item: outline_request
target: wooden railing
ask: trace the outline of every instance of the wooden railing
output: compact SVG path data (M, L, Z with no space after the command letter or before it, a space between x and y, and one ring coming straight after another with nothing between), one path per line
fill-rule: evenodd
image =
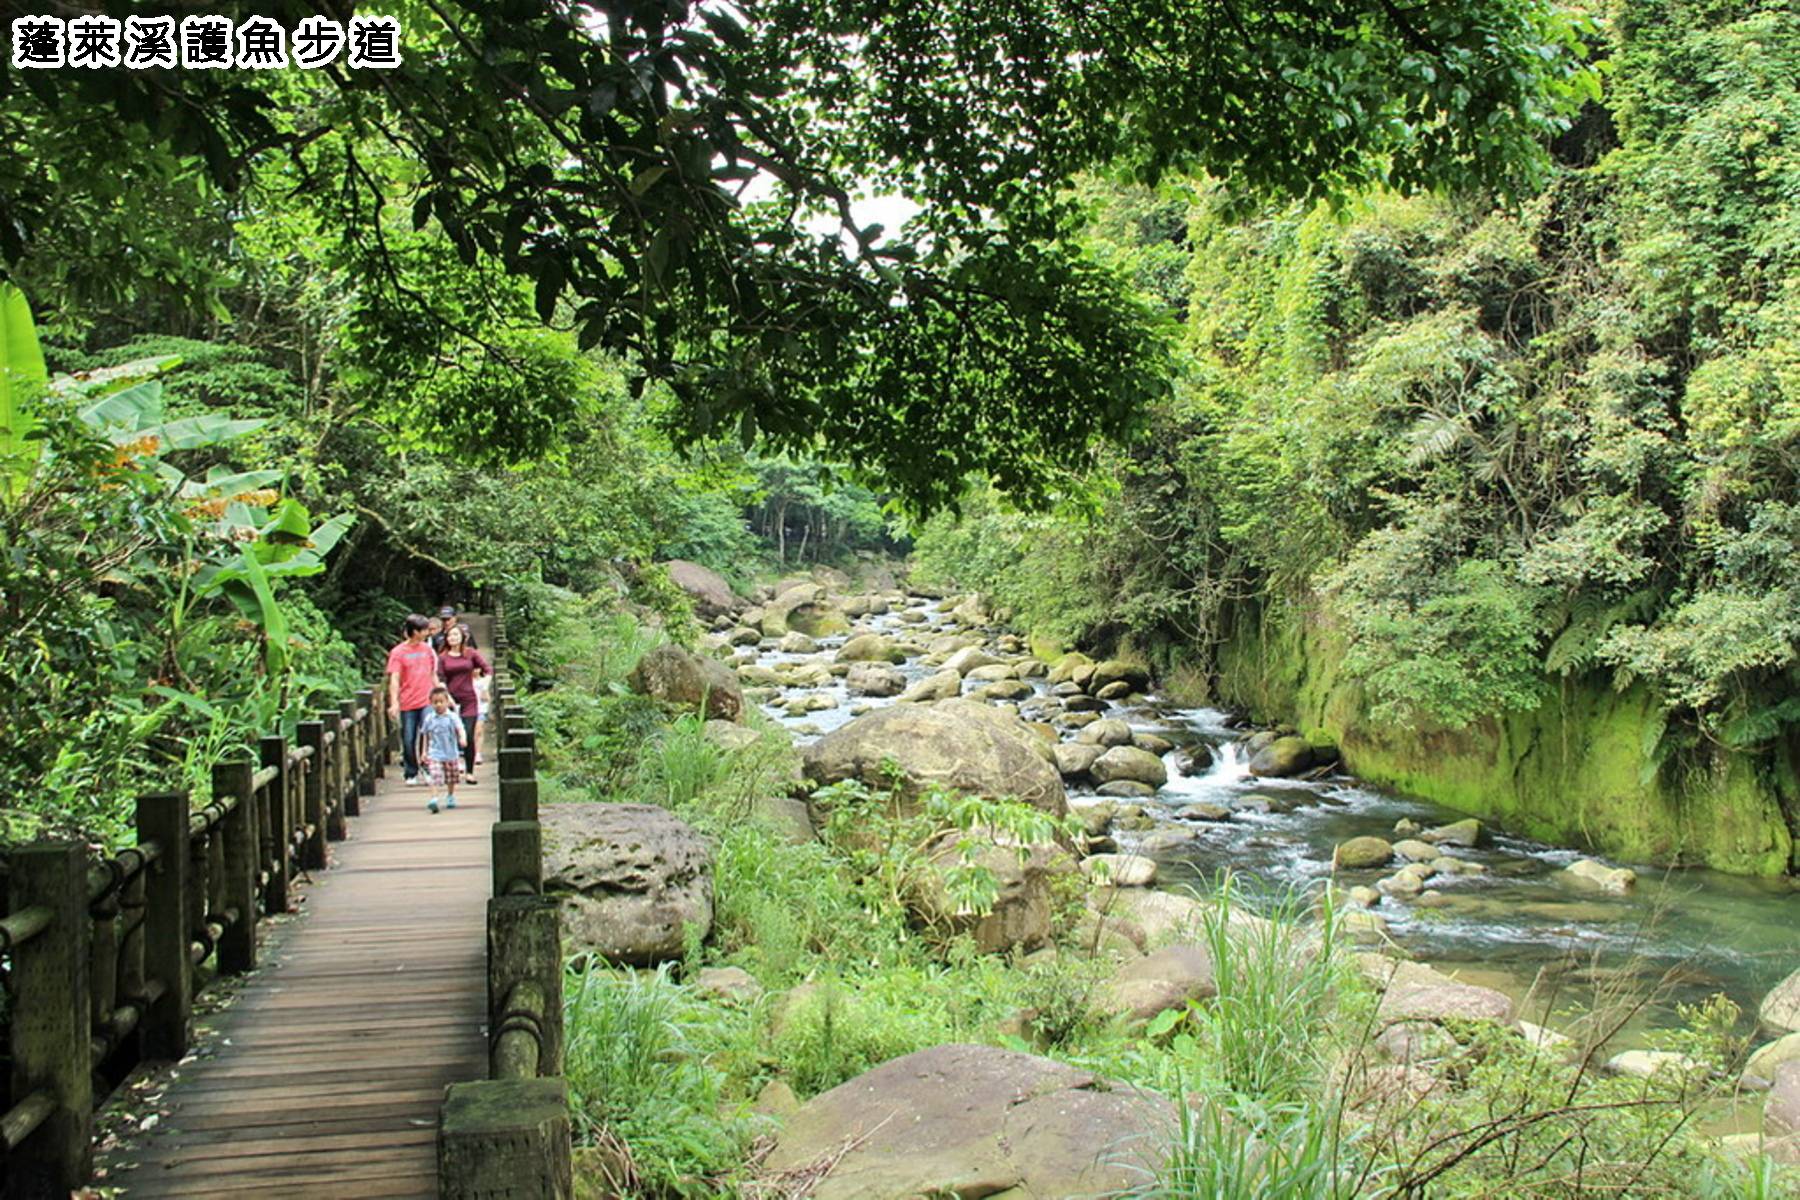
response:
M493 638L495 678L491 714L495 715L500 808L492 832L492 889L487 911L489 1078L448 1088L439 1126L439 1194L442 1200L470 1200L499 1196L533 1200L563 1200L572 1195L571 1131L563 1066L563 963L557 901L544 896L534 733L512 687L503 604L495 600Z
M190 1046L192 998L207 974L236 975L256 966L259 917L288 911L295 876L327 866L329 840L340 839L385 766L394 736L379 692L370 689L297 723L296 746L276 735L213 768L211 801L195 810L186 792L146 794L136 802L136 844L96 863L80 843L42 843L15 848L7 856L7 916L0 920L0 951L9 961L11 1106L0 1118L7 1196L64 1196L87 1183L91 1168L94 1100L141 1060L178 1060Z

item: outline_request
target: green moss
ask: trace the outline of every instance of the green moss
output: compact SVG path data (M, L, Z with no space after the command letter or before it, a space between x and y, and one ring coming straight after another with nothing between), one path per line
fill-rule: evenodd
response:
M1220 698L1262 720L1292 719L1308 737L1337 743L1349 769L1370 782L1415 795L1545 841L1586 846L1630 861L1707 866L1738 874L1777 875L1795 865L1796 846L1782 810L1800 807L1793 761L1718 750L1680 757L1657 770L1646 760L1662 729L1663 716L1653 696L1643 687L1617 692L1590 678L1548 682L1538 707L1458 728L1403 729L1373 722L1361 690L1343 671L1344 640L1333 628L1296 615L1240 615L1219 656Z

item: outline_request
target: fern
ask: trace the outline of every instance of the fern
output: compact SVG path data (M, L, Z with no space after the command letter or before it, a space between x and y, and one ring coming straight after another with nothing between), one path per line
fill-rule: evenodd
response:
M1600 595L1582 594L1570 602L1562 628L1545 653L1544 668L1547 673L1565 676L1581 672L1592 665L1596 654L1608 633L1621 622L1646 620L1654 610L1661 596L1659 590L1646 588L1633 592L1622 600L1613 601Z

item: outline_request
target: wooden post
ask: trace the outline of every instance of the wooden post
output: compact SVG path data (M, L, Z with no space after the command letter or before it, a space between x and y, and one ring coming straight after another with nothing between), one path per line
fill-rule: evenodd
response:
M499 783L499 798L500 818L501 822L536 822L538 818L538 782L535 776L520 778L507 778L503 773ZM503 751L502 754L511 754L515 751Z
M266 736L261 739L260 747L262 766L275 766L279 774L267 786L265 803L260 806L260 841L268 875L264 898L264 911L270 914L286 913L289 906L290 869L287 849L293 828L288 819L288 793L287 740L280 736Z
M311 829L303 846L301 862L304 869L313 870L324 869L327 864L327 834L325 816L325 751L323 745L324 726L319 720L299 722L296 738L302 748L313 749L302 776L301 822Z
M243 973L256 966L256 928L258 913L256 902L257 848L256 808L250 786L254 765L241 761L216 764L213 770L213 792L215 801L235 797L235 804L223 818L223 902L227 909L234 910L237 917L222 931L218 947L218 969L225 974Z
M145 898L143 950L146 975L163 985L161 993L145 1014L142 1023L144 1056L175 1061L185 1054L189 1045L192 984L188 890L189 842L189 799L186 793L154 793L137 799L136 826L139 845L154 842L160 851L156 860L145 869Z
M376 790L376 780L379 773L382 756L379 741L376 735L381 711L377 704L374 692L368 688L355 692L355 704L368 714L363 720L357 722L357 739L364 770L358 780L362 795L373 795Z
M11 977L12 1098L17 1102L42 1089L54 1100L54 1110L6 1159L8 1196L64 1196L86 1184L92 1163L91 1135L93 1103L88 984L88 928L85 847L75 842L20 846L10 854L9 911L16 915L38 905L50 909L50 922L42 932L13 949Z
M334 735L331 744L324 749L324 761L319 764L322 772L321 781L326 811L327 835L330 840L342 840L348 835L343 804L342 745L343 737ZM319 710L319 718L326 732L338 730L339 716L337 710L328 708Z
M527 887L533 893L542 892L542 851L541 826L535 821L511 821L501 820L491 827L493 895L500 896L514 894Z
M485 1080L452 1085L447 1091L438 1129L438 1195L444 1200L566 1200L573 1195L570 1115L566 1080L541 1078L525 1080Z
M346 770L343 794L346 816L361 816L361 798L362 794L361 775L363 767L357 724L355 718L356 702L353 698L339 702L340 733L339 742L344 746L344 759Z
M508 1017L526 1019L538 1034L537 1072L544 1077L562 1075L564 1062L563 971L558 903L542 896L514 896L493 897L488 904L488 982L490 1055L498 1048L500 1035L509 1025ZM521 984L529 985L523 991L542 999L542 1011L528 1014L508 1012L507 1004Z

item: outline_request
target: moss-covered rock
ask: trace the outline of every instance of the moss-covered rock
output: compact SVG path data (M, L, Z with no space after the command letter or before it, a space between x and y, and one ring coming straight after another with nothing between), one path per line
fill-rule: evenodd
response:
M1514 831L1554 843L1584 845L1630 861L1706 865L1732 873L1772 875L1800 867L1791 826L1800 826L1800 751L1792 749L1761 756L1712 749L1710 759L1659 766L1650 760L1666 720L1658 699L1644 686L1617 691L1604 678L1579 676L1555 681L1536 708L1480 719L1466 728L1401 728L1371 719L1362 689L1344 670L1346 646L1338 630L1289 613L1268 616L1248 607L1235 610L1233 626L1218 653L1218 700L1266 720L1284 717L1338 745L1345 768L1370 782L1426 798Z

